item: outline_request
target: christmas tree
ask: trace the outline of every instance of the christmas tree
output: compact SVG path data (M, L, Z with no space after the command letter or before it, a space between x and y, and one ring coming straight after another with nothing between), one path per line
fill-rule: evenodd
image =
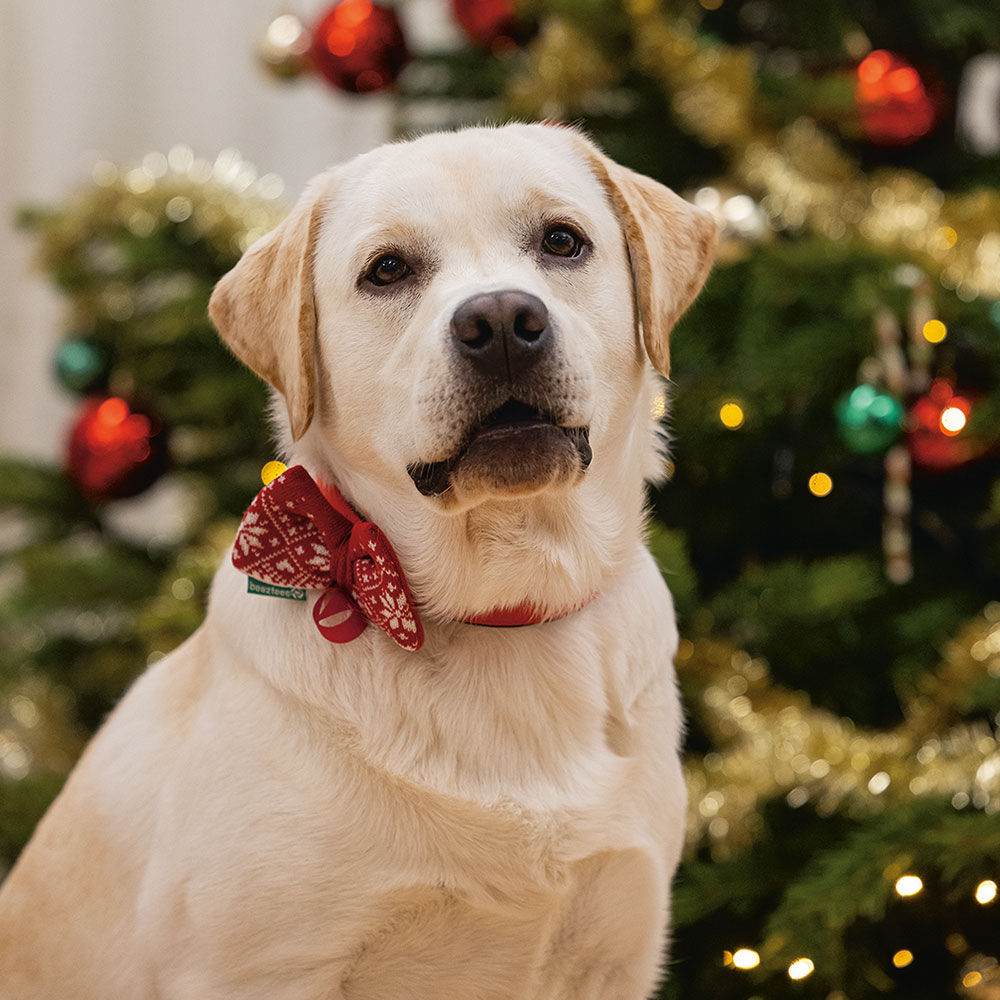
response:
M412 53L405 36L409 11L346 0L319 14L311 33L283 15L261 53L278 76L312 67L332 85L359 93L397 85L401 132L484 119L545 118L581 123L613 157L670 185L716 215L724 234L718 265L700 299L675 332L665 426L673 442L670 480L652 495L651 542L676 598L683 637L677 665L689 712L687 775L691 798L687 857L676 880L673 943L662 997L1000 997L1000 458L1000 21L990 0L907 0L890 8L840 0L781 6L762 0L524 0L455 0L450 6L464 43ZM100 165L89 188L56 212L31 214L48 268L70 301L69 334L56 359L64 385L87 393L67 473L6 462L0 484L5 519L2 624L12 637L0 660L0 857L13 858L86 737L139 668L177 643L199 623L205 588L269 457L261 387L218 346L203 311L210 286L254 236L278 219L274 186L231 155L208 165L177 149L128 171Z

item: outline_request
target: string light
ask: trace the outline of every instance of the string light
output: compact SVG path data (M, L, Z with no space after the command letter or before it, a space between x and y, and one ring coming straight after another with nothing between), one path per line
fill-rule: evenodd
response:
M980 984L983 978L981 973L977 971L971 971L964 976L962 980L963 987L970 989Z
M996 899L998 890L997 883L992 880L983 880L977 887L975 891L975 899L979 904L984 905L991 903Z
M884 799L894 803L931 795L948 796L958 811L976 803L976 809L1000 813L1000 743L988 727L959 725L942 732L940 715L949 711L956 694L983 676L1000 676L1000 601L992 602L957 638L924 698L907 704L907 721L892 731L861 733L848 721L800 702L772 681L766 662L716 640L685 641L680 664L688 678L699 677L705 685L699 695L707 732L726 749L685 764L690 792L689 841L709 848L715 857L728 857L761 836L760 803L794 791L824 816L836 813L858 817L881 812ZM884 886L897 898L916 898L925 887L921 877L894 866L886 872ZM981 905L998 905L1000 877L982 878L965 889ZM753 968L770 963L748 948L724 954L726 968ZM882 954L886 967L901 970L915 964L917 958L908 947Z
M744 970L749 970L757 967L760 963L760 956L755 950L748 948L740 948L732 954L732 964L737 968Z
M947 328L943 322L937 319L932 319L923 324L922 330L922 334L926 341L933 344L941 343L947 337Z
M897 879L895 886L895 890L900 897L910 897L919 893L923 887L923 882L918 876L912 875L904 875Z
M940 428L943 433L948 436L956 436L965 426L967 422L967 414L960 404L959 406L957 396L950 405L943 410L940 417Z
M732 401L726 403L720 408L719 417L724 426L731 430L735 430L742 426L745 420L745 415L741 406L737 403Z
M825 497L831 493L833 486L832 478L826 472L816 472L809 478L808 487L811 493L817 497Z
M787 972L789 977L794 980L800 980L809 976L814 970L814 964L809 958L803 957L792 962L789 966Z

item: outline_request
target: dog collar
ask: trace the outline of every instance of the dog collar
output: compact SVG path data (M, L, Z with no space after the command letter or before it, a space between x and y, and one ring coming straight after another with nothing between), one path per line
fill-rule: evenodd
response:
M301 465L285 470L262 489L246 512L238 530L232 554L233 565L250 578L248 588L254 592L305 600L305 589L322 590L311 611L319 632L332 643L347 643L358 637L371 622L406 650L419 651L424 641L423 627L404 574L392 546L377 525L360 517L334 485L315 481ZM466 624L494 627L515 627L539 624L567 617L587 604L594 595L581 604L555 613L544 613L528 602L459 620Z

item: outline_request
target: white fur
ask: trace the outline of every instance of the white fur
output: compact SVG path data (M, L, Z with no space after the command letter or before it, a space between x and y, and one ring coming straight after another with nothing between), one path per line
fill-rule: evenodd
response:
M314 189L329 196L313 267L318 318L317 412L305 435L292 444L286 426L287 459L334 483L390 537L420 606L427 638L420 653L404 652L373 626L348 646L330 645L314 629L308 605L248 594L244 577L225 562L217 574L205 623L191 639L141 677L99 733L0 894L0 979L12 1000L94 1000L111 997L169 1000L638 1000L649 995L660 973L669 914L669 884L681 851L685 798L677 751L682 724L672 667L677 639L670 596L642 540L643 482L659 468L650 404L657 387L641 350L625 244L613 207L565 131L534 126L466 132L382 148L326 175ZM590 424L594 458L582 479L517 499L474 497L450 506L419 495L406 473L406 463L445 456L462 404L447 381L448 320L457 303L477 292L514 286L544 299L559 330L563 378L553 390L564 409ZM361 261L380 240L415 230L437 255L434 277L409 304L355 294ZM525 249L521 234L540 212L565 210L584 221L596 249L587 269L546 272ZM546 624L502 630L457 623L454 619L530 599L555 610L585 603L582 610Z

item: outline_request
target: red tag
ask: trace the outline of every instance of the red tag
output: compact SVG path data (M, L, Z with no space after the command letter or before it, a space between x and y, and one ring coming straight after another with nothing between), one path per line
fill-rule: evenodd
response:
M347 643L358 637L368 625L367 619L351 598L339 586L332 586L322 593L313 608L313 617L319 631L327 640L336 643Z

